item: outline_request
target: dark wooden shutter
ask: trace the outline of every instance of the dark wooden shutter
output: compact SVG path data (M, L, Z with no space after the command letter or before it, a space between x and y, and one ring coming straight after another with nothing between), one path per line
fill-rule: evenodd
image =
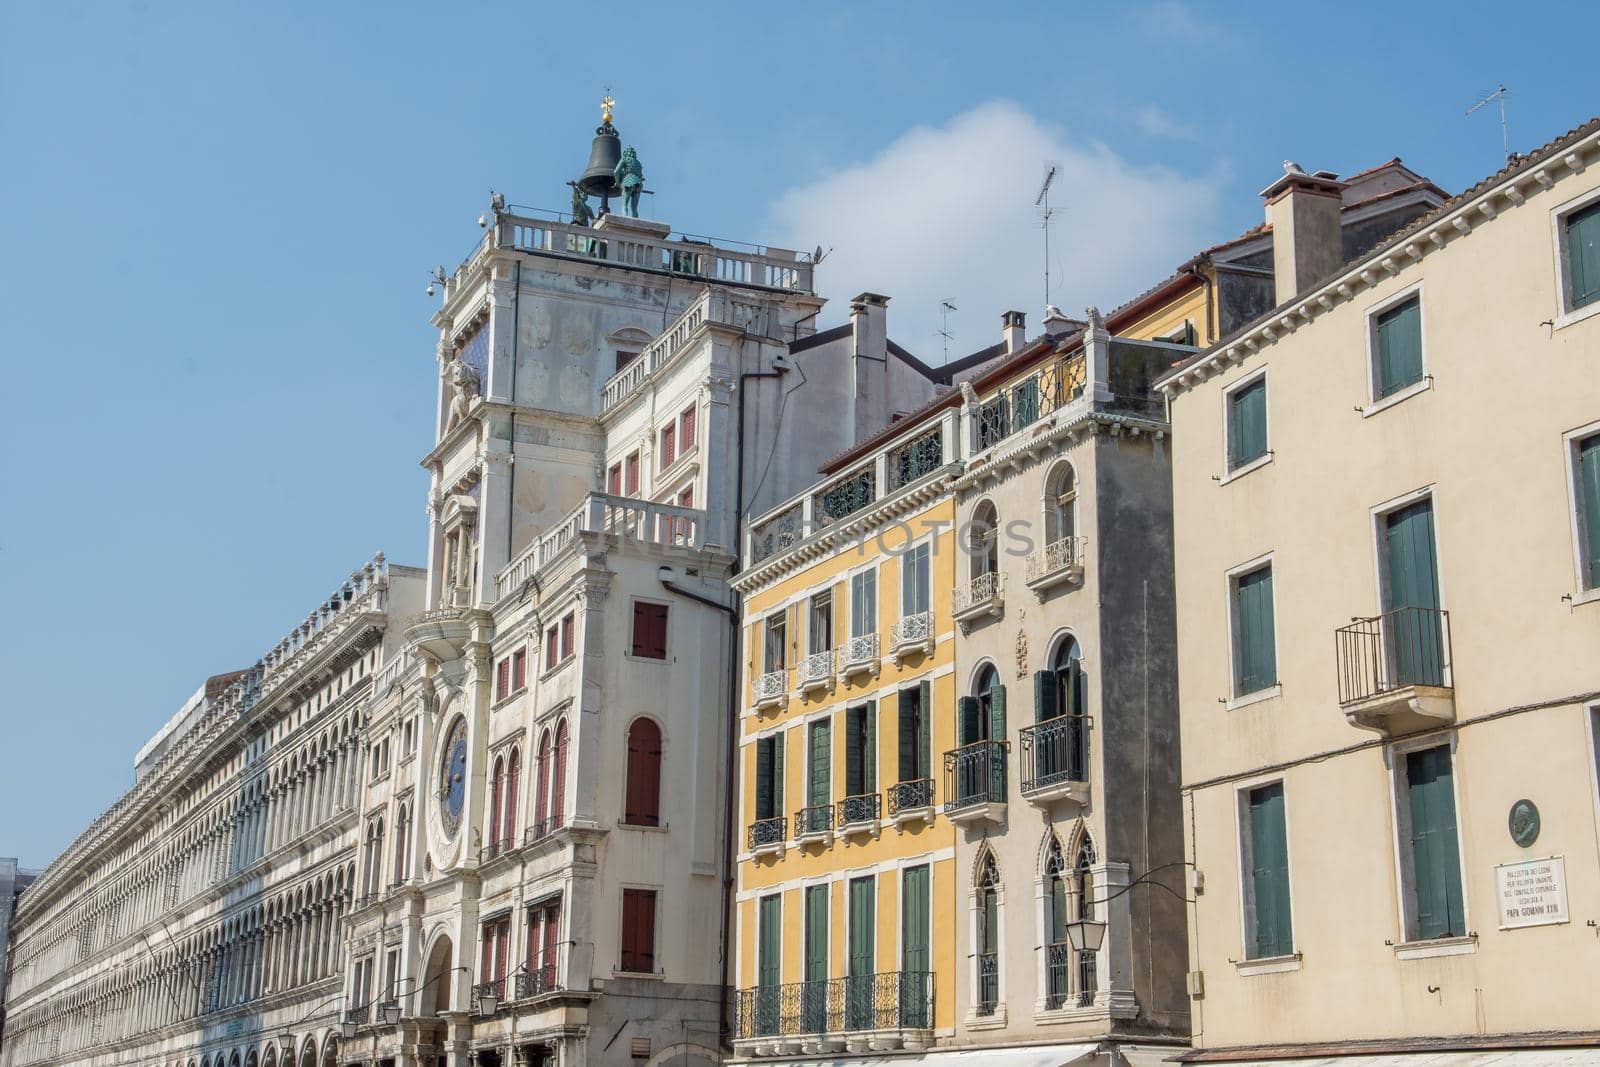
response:
M781 894L772 894L759 900L757 982L761 987L774 987L780 984L781 978L780 970L782 925L781 918Z
M510 684L511 662L509 657L500 660L497 669L496 698L504 698L510 690Z
M845 767L845 796L856 796L864 792L864 706L853 706L846 709Z
M1565 221L1568 270L1571 305L1570 310L1581 308L1600 298L1600 203L1569 214Z
M931 682L923 681L919 684L918 711L918 735L917 778L924 779L931 777L931 724L934 714L932 705Z
M1413 608L1418 610L1397 612L1389 623L1390 667L1395 683L1439 685L1443 682L1443 651L1441 627L1437 611L1440 605L1431 500L1423 500L1386 516L1387 609Z
M692 406L683 412L681 422L681 445L684 450L691 448L696 442L696 408Z
M667 605L637 602L634 606L632 654L639 657L665 659L666 652Z
M1266 454L1267 446L1266 380L1262 378L1230 394L1228 427L1229 443L1229 469L1242 466Z
M1416 940L1465 935L1451 758L1447 745L1407 754L1406 763L1411 825L1411 848L1415 901Z
M1006 691L1003 685L995 684L990 691L990 708L991 716L990 731L990 740L1003 741L1007 739L1006 726Z
M1272 572L1268 566L1238 578L1235 595L1238 636L1238 675L1236 689L1239 694L1252 693L1276 683Z
M929 867L925 865L906 869L903 874L902 925L902 970L910 972L927 972L931 970L930 946L930 920Z
M807 804L813 806L825 804L830 800L831 791L830 744L830 724L826 719L810 724L810 777Z
M1081 658L1069 660L1067 710L1070 714L1081 715L1087 714L1087 693L1083 668Z
M1420 299L1415 297L1398 306L1390 309L1378 316L1377 329L1379 397L1384 397L1420 380L1422 376L1422 362L1420 314Z
M959 745L964 746L980 740L980 708L978 698L970 696L963 696L958 699L958 714L960 729Z
M863 749L864 753L862 783L864 793L874 793L877 789L876 771L877 767L876 731L877 713L877 702L874 700L867 703L863 709Z
M1584 537L1584 574L1586 588L1600 587L1600 434L1581 441L1578 448L1577 473L1580 524ZM1595 224L1597 243L1600 243L1600 215ZM1596 263L1596 274L1600 275L1600 263ZM1596 284L1600 287L1600 277L1596 278Z
M526 687L526 650L519 650L513 656L513 685L515 689L520 690Z
M756 790L754 818L758 821L774 817L773 810L773 738L760 738L756 745Z
M854 978L874 974L874 938L876 927L874 901L875 882L873 876L852 879L849 883L849 929L848 974Z
M652 720L642 718L634 721L628 732L627 772L625 822L635 825L654 826L659 825L660 760L661 756L660 731Z
M781 732L773 737L773 816L783 815L785 800L785 734Z
M1034 673L1034 695L1036 722L1044 722L1058 715L1057 677L1054 670L1041 670Z
M817 982L827 979L828 962L829 886L824 884L808 886L805 893L805 942L804 981Z
M918 689L902 689L897 693L898 781L907 782L917 778L918 736L920 729L917 712Z
M1287 852L1283 789L1281 782L1250 791L1249 799L1252 893L1254 906L1253 957L1260 958L1290 955L1293 951L1290 915Z

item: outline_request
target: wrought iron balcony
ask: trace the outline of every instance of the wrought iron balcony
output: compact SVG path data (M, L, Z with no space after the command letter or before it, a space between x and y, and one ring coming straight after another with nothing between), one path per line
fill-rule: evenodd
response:
M516 844L514 835L503 835L486 842L480 850L479 864L491 861L510 851Z
M557 962L552 961L532 966L516 975L514 983L515 998L521 1000L544 995L548 993L559 991L565 988L559 977Z
M359 1006L348 1007L344 1014L344 1021L359 1026L369 1025L372 1021L373 1015L373 1004L369 1002Z
M836 813L837 823L842 833L848 833L859 830L871 830L875 832L878 828L882 801L881 794L873 793L849 796L838 802Z
M1355 619L1335 632L1339 700L1350 724L1384 733L1397 733L1455 720L1449 620L1447 611L1420 607L1399 607L1377 617Z
M897 663L905 656L914 652L931 653L934 645L933 614L930 610L903 616L892 626L890 637L891 653Z
M934 815L934 784L932 778L920 778L893 784L886 789L888 813L897 824L918 819L932 823Z
M753 685L755 704L758 709L782 704L787 699L787 673L785 669L779 669L756 676Z
M806 656L800 663L797 670L799 689L804 693L817 689L831 689L834 678L833 672L834 654L830 648Z
M849 678L857 674L869 672L876 675L879 669L879 635L875 632L851 637L838 651L838 671L842 677Z
M943 463L943 426L936 427L893 450L888 457L888 468L891 490L896 490L917 481L940 468Z
M1004 601L1003 594L1004 580L1002 571L989 571L974 576L964 585L957 587L953 592L952 611L957 622L967 625L983 617L997 617L1003 613Z
M564 825L564 814L555 814L535 821L527 827L524 836L523 843L524 847L535 845L549 837Z
M1087 537L1064 537L1045 545L1027 559L1025 570L1027 583L1030 588L1041 590L1060 584L1082 584Z
M1046 989L1045 1006L1047 1010L1058 1010L1070 1004L1080 1008L1093 1006L1097 989L1096 952L1074 950L1069 941L1046 944ZM1074 973L1076 977L1076 993L1072 989Z
M737 991L735 1039L742 1043L758 1044L764 1039L795 1038L867 1031L898 1034L905 1048L922 1048L930 1039L935 1013L932 972L899 971L757 987Z
M870 505L877 497L875 468L869 466L813 494L813 522L818 529L824 528Z
M801 808L796 812L794 827L796 840L802 843L827 839L832 835L834 808L833 803L824 803Z
M945 753L945 815L955 822L1000 821L1004 816L1006 801L1006 771L1008 743L986 739Z
M380 894L376 892L367 892L355 898L351 911L360 911L373 906L379 902Z
M504 993L505 987L505 978L500 978L487 982L475 984L472 990L472 997L475 1010L482 999L486 996L492 996L502 1005L505 1001Z
M787 835L787 821L784 815L755 821L747 829L747 846L749 851L758 854L770 851L781 851Z
M1023 727L1018 734L1021 756L1021 792L1026 799L1038 803L1064 798L1074 799L1081 803L1088 800L1088 742L1090 727L1089 716L1063 715Z

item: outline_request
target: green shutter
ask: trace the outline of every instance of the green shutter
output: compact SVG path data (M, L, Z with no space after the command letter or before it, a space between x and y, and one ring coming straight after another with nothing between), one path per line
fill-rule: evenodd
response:
M1058 709L1057 680L1055 672L1051 670L1041 670L1034 673L1035 722L1043 722L1055 717Z
M1270 565L1238 578L1235 591L1238 647L1236 689L1240 696L1272 686L1277 682L1275 657L1272 573Z
M1252 893L1254 905L1253 957L1261 958L1288 955L1293 952L1290 912L1286 833L1282 783L1275 783L1249 792L1249 830L1250 834Z
M917 732L919 727L914 714L916 690L904 689L897 692L898 782L909 781L917 777L915 773L917 756Z
M807 804L813 806L828 803L831 797L830 736L828 720L823 720L810 724L810 777Z
M1577 475L1580 523L1583 540L1584 582L1586 588L1600 588L1600 434L1581 441L1578 447ZM1600 284L1600 265L1596 265L1597 284ZM1600 222L1596 222L1596 228L1600 230Z
M1566 245L1570 292L1570 310L1581 308L1600 298L1600 203L1568 215L1565 221Z
M1436 612L1440 605L1431 500L1424 500L1386 516L1386 561L1387 565L1386 610L1413 608L1421 610L1396 612L1387 628L1387 651L1394 682L1401 685L1417 684L1440 685L1443 681L1443 655L1440 620Z
M846 708L845 762L845 796L857 796L864 792L863 785L863 760L864 736L863 709L860 705Z
M828 977L828 942L829 888L826 884L807 886L805 900L805 941L804 980L808 982L822 981Z
M934 714L931 693L931 682L923 681L919 684L918 709L918 740L916 778L926 779L931 777L931 724Z
M1074 658L1069 661L1069 695L1068 712L1075 715L1082 715L1087 714L1087 692L1081 658Z
M1377 321L1378 372L1379 397L1385 397L1420 380L1423 376L1420 315L1420 298L1414 297L1404 303L1379 314Z
M756 772L756 804L755 819L760 820L773 818L773 738L762 738L757 741L756 750L757 767Z
M848 975L853 976L866 976L874 973L874 939L876 927L874 908L874 877L868 876L851 880L849 884L849 964Z
M959 746L963 746L974 743L981 739L980 728L980 708L978 698L969 696L963 696L958 699L958 710L960 730Z
M773 797L772 795L774 817L784 813L785 776L784 771L785 733L781 732L774 736L772 757Z
M996 684L990 691L991 707L990 740L999 741L1006 741L1006 691L1003 685Z
M1266 454L1268 446L1267 441L1266 383L1264 377L1230 394L1228 427L1229 441L1229 470L1245 465Z
M1037 380L1029 379L1013 389L1017 429L1031 424L1037 417L1039 406L1039 392Z
M877 766L876 733L877 709L877 701L869 701L862 710L863 722L863 753L862 794L876 793L877 788L876 770Z
M926 972L931 970L929 938L930 934L929 909L930 904L929 881L929 866L923 865L904 870L902 882L902 971Z
M781 896L776 894L761 898L759 905L759 939L758 984L764 987L778 986L781 981L780 967L781 919Z
M1053 945L1066 943L1069 939L1066 929L1068 918L1067 888L1065 880L1060 872L1055 872L1050 875L1049 888L1050 916L1050 941Z
M1407 754L1406 763L1411 822L1411 851L1415 900L1416 940L1465 935L1451 758L1447 745Z

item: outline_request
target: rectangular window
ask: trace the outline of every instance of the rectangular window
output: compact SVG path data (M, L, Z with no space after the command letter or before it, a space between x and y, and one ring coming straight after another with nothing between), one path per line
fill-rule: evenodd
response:
M678 507L687 508L692 508L694 505L694 491L692 486L681 491L678 495L676 503Z
M645 658L666 659L666 645L668 606L664 604L636 602L634 608L632 642L632 655Z
M1562 220L1563 250L1567 274L1568 304L1566 310L1575 311L1600 299L1600 203L1595 203L1571 213Z
M677 457L676 446L676 427L670 423L660 432L660 470L670 467Z
M643 973L655 973L655 935L657 894L655 890L625 889L623 893L622 941L620 968L623 972Z
M929 779L931 775L931 682L922 680L917 686L898 690L898 775L900 783Z
M845 1005L846 1029L862 1029L871 1025L875 1016L872 993L875 964L876 917L875 912L875 880L873 876L851 879L848 885L848 930L849 938Z
M832 649L833 627L832 593L826 591L813 596L810 602L809 653L814 655Z
M559 648L559 627L553 626L547 631L546 640L546 661L545 665L547 670L556 666L560 659Z
M692 405L683 411L680 420L680 430L679 434L682 451L688 451L696 445L696 407Z
M1294 952L1291 927L1290 896L1283 786L1281 782L1275 782L1249 791L1246 796L1245 825L1242 844L1244 860L1244 895L1247 951L1250 958L1267 958L1290 955Z
M901 972L900 1007L906 1028L921 1029L931 1026L931 955L930 868L926 864L905 869L902 875L901 910Z
M781 943L782 937L781 894L773 894L760 898L758 909L758 936L757 985L766 989L777 987L781 981Z
M1575 442L1574 449L1575 499L1581 582L1583 589L1600 589L1600 433Z
M623 487L622 478L622 467L620 463L611 465L608 471L607 480L607 494L614 496L621 496Z
M497 665L496 682L496 699L504 699L510 691L511 669L512 664L509 656L501 659Z
M1377 399L1381 399L1421 380L1423 376L1423 360L1419 296L1415 296L1381 312L1374 321L1375 375L1377 387Z
M561 656L563 660L575 654L575 613L569 613L561 620Z
M876 768L876 701L846 708L845 738L846 777L845 796L860 796L875 793L877 789Z
M512 656L512 684L514 692L526 687L526 650L518 650Z
M1266 380L1263 376L1229 393L1227 402L1228 470L1233 471L1265 456L1268 450L1266 395Z
M639 491L640 459L640 453L636 451L627 456L624 463L624 495L631 497L637 496Z
M636 351L624 350L615 350L615 367L614 372L620 371L635 359L640 354Z
M756 776L755 817L757 821L778 818L783 814L784 738L782 732L758 739L756 746Z
M902 558L901 578L902 592L902 616L909 616L928 611L930 602L930 552L928 543L923 543L907 552Z
M807 794L807 805L814 807L825 805L831 801L831 738L830 723L828 719L822 719L809 724L809 774Z
M1403 765L1405 778L1402 808L1406 817L1401 832L1401 852L1405 873L1409 875L1407 939L1415 941L1466 935L1461 879L1451 753L1448 745L1405 753Z
M1235 672L1235 695L1245 695L1277 685L1272 570L1269 564L1233 578L1233 617Z
M851 637L859 637L874 633L877 624L876 585L876 568L854 574L851 579Z
M764 673L771 673L785 669L786 633L786 615L781 610L765 619L764 642Z

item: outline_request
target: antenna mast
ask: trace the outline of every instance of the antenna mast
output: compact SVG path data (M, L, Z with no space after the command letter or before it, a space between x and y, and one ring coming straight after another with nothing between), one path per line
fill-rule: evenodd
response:
M1042 214L1041 226L1044 232L1044 302L1047 307L1050 303L1050 254L1049 247L1050 229L1053 212L1049 205L1048 193L1058 170L1056 163L1046 162L1045 166L1046 172L1035 202L1036 207L1041 208Z
M1506 115L1505 100L1507 93L1506 87L1502 84L1495 90L1489 93L1468 109L1465 114L1469 116L1484 107L1492 101L1498 100L1500 125L1502 130L1503 152L1508 163L1513 161L1514 157L1509 148L1508 124Z
M949 345L952 335L948 328L948 318L950 313L959 310L951 297L941 302L942 329L937 333L944 339L944 362L949 363Z

